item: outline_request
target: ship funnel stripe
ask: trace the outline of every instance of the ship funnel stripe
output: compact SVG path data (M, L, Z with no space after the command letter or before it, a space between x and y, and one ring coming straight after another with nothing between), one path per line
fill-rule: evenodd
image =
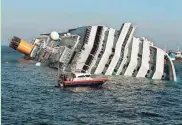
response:
M9 46L14 49L16 50L18 47L20 43L21 39L15 36L11 39L10 44Z

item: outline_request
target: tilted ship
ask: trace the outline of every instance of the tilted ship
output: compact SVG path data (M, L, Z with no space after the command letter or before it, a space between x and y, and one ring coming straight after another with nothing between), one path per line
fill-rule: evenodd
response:
M10 47L24 54L27 59L34 60L38 62L44 63L51 67L61 69L60 73L61 72L72 72L87 73L101 75L121 75L135 77L144 77L152 79L172 80L176 82L176 74L174 66L172 61L166 52L159 48L153 45L153 42L148 40L144 37L140 38L135 37L134 34L136 27L130 23L123 23L120 29L118 30L101 25L90 26L86 26L70 29L66 32L58 33L54 31L50 33L46 34L42 34L38 37L34 39L32 43L29 43L17 37L13 37L10 42Z

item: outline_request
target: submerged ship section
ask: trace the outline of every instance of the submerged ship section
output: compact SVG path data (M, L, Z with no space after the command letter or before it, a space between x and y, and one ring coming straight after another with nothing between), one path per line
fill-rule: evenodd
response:
M161 49L153 45L153 42L150 41L143 37L142 38L138 38L134 36L135 31L136 27L130 23L124 23L119 30L100 25L79 27L74 29L71 29L66 32L62 33L52 32L48 34L42 34L38 37L33 40L33 43L29 43L17 37L13 37L10 43L10 47L24 54L26 58L34 60L40 62L44 63L53 68L57 68L61 69L61 72L71 72L88 73L100 75L121 75L135 77L144 77L152 79L172 80L176 82L176 76L174 67L173 63L167 53Z

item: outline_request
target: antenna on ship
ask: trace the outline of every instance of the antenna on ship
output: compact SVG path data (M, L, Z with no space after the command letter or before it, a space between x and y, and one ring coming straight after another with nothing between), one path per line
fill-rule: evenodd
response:
M164 46L164 51L167 52L166 50L166 46Z
M178 47L178 53L180 50L178 45Z

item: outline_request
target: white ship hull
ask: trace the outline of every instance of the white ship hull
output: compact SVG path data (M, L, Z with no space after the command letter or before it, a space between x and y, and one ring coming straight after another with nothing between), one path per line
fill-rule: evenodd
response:
M124 23L119 30L103 26L89 26L81 27L74 29L70 29L67 33L51 34L44 34L34 40L32 50L29 54L31 58L40 62L44 62L51 67L58 68L58 64L61 64L59 68L63 71L73 71L77 72L97 74L112 75L121 75L135 77L144 77L148 78L155 79L171 80L176 81L176 75L173 63L170 58L166 52L159 48L154 46L152 42L144 38L138 38L134 37L135 27L130 23ZM11 40L11 47L17 50L20 46L16 47Z

